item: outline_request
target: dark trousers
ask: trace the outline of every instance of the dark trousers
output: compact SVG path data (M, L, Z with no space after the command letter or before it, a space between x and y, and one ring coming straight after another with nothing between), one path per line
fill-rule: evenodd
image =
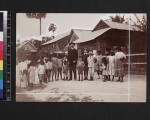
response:
M87 80L88 74L88 66L85 66L84 69L84 78L86 78Z
M72 71L74 74L74 78L76 81L76 66L70 66L70 72L69 70L70 74L70 78L72 81Z

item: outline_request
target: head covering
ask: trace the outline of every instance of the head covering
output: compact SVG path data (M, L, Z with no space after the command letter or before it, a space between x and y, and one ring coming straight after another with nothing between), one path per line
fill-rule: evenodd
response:
M90 50L89 54L93 54L92 50L91 52Z
M74 45L76 44L72 42L70 43L69 44L69 45L73 44Z
M114 50L118 49L118 46L114 46L113 49L116 49Z

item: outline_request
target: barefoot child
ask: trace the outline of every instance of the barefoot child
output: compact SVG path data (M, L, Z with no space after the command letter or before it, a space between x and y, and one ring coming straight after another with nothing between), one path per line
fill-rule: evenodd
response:
M68 63L67 56L64 56L63 63L63 76L64 76L63 80L68 80Z
M45 65L46 71L45 70L47 82L50 82L51 72L52 68L52 64L51 60L47 58L45 61Z
M57 81L57 77L58 67L58 60L55 54L53 54L52 63L52 82L53 80L54 75L55 77L55 81Z
M101 51L97 51L97 53L95 57L97 60L97 62L95 64L95 69L97 73L98 77L97 79L100 79L100 76L102 76L102 68L101 70L102 63L102 59L103 57Z
M35 63L31 62L30 66L28 70L29 78L29 84L32 88L35 81L35 72L36 70Z
M40 61L40 63L38 67L38 72L40 84L41 86L44 78L45 69L44 62L42 61Z
M58 55L58 73L57 80L59 80L59 74L62 81L62 71L63 61L60 55Z
M78 81L81 81L79 80L83 81L83 75L85 63L84 62L82 59L82 56L79 56L77 63L77 66L79 79ZM81 79L80 80L80 78L81 78Z
M108 57L108 74L111 81L114 81L115 69L115 59L114 52L110 52L110 55L106 56Z
M27 88L28 87L27 74L27 70L23 70L21 80L21 85L20 83L21 88Z
M93 54L90 50L89 55L88 59L87 57L89 71L90 77L90 81L93 81L94 75L94 59Z
M103 83L104 82L108 81L107 80L107 62L106 57L103 57L102 60L102 74L104 77Z

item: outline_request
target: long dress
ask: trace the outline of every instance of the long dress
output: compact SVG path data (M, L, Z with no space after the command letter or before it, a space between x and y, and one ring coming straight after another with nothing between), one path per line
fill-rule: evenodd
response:
M28 85L27 74L26 73L28 72L24 73L23 72L23 71L27 71L27 63L26 62L23 62L19 63L19 69L21 74L20 75L20 87L22 88L26 88Z
M102 67L101 69L102 65L102 58L104 58L100 55L95 56L96 60L97 59L96 63L94 63L94 68L97 72L97 70L102 71Z
M108 56L108 75L113 75L114 77L115 73L115 56Z
M20 81L21 78L21 74L20 76L21 73L20 72L19 65L16 65L16 87L21 87L21 79Z
M53 73L57 74L58 68L58 59L56 58L52 58L52 69Z
M39 83L38 70L36 66L35 73L35 79L34 84L39 84Z
M21 84L21 88L26 88L28 85L27 77L25 73L22 77Z
M104 57L102 59L102 68L101 66L102 70L102 75L106 75L107 77L108 73L108 56Z
M35 81L35 73L36 67L32 66L30 66L29 70L28 68L29 76L29 81L30 83L34 83Z
M124 58L125 60L126 57L124 53L122 52L116 52L115 55L115 77L123 77L124 75L124 70L123 63L122 59Z

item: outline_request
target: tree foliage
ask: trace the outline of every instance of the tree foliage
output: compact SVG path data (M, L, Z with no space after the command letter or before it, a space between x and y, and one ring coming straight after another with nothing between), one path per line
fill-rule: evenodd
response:
M46 13L26 13L26 16L29 18L34 18L38 19L45 18L46 17Z
M146 15L143 15L141 21L140 18L135 14L133 15L136 17L137 21L132 23L134 23L134 25L138 26L138 28L142 31L146 32L147 30L147 20Z
M140 30L146 32L147 30L147 20L146 15L143 15L141 20L137 15L138 14L134 14L134 15L136 19L136 21L131 18L130 20L133 22L133 25L137 26ZM125 20L124 15L122 16L116 14L115 16L111 16L109 17L110 19L109 20L113 22L124 23L129 24L129 20Z
M110 20L113 22L116 22L121 23L125 22L124 14L123 16L117 15L114 16L110 16Z
M48 30L53 32L53 36L54 36L54 32L55 32L57 28L55 24L54 23L50 23Z
M41 19L46 17L47 13L26 13L26 15L28 18L32 18L39 19L40 23L40 36L41 34Z

